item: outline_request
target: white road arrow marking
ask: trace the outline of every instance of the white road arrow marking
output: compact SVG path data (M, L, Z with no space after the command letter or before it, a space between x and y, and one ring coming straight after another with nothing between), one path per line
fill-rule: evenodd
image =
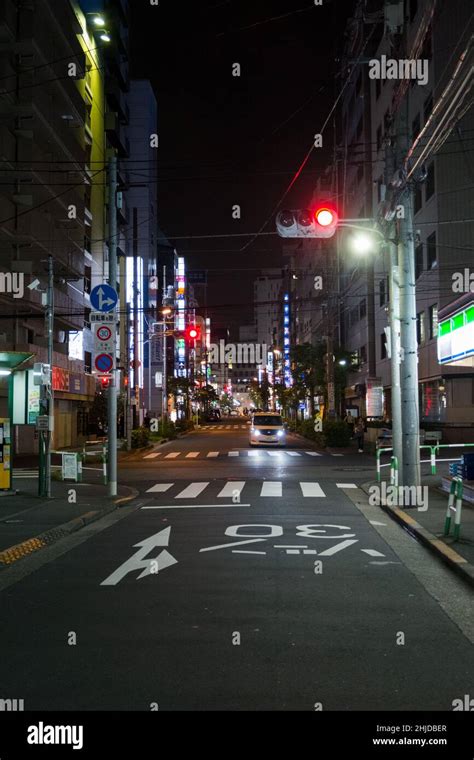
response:
M128 573L140 570L142 571L137 580L151 574L156 574L160 571L178 562L167 550L162 551L157 557L145 559L146 556L156 547L168 546L171 528L170 526L134 545L134 547L140 547L138 551L102 582L100 585L115 585L121 581ZM154 563L158 563L158 568L156 571Z

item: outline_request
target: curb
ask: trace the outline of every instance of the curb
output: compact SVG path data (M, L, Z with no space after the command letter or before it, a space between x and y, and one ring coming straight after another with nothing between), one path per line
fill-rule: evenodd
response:
M408 514L401 509L397 507L381 504L380 507L386 513L396 522L404 528L416 539L427 548L456 573L466 582L474 587L474 565L463 557L438 537L426 529ZM367 489L370 484L361 484L360 488L367 494Z
M131 492L129 496L121 497L115 500L111 504L100 510L93 510L56 527L1 551L0 552L0 571L10 566L17 561L52 544L61 539L100 519L110 513L114 511L125 503L134 499L139 495L139 491L128 486L122 486Z

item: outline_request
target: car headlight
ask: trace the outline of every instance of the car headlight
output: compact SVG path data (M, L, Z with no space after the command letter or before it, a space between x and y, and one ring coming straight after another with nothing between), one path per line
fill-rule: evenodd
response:
M260 431L257 429L252 429L252 433L256 436L259 436L260 435Z
M283 430L279 430L277 433L277 436L280 437L284 436L284 434L285 434Z

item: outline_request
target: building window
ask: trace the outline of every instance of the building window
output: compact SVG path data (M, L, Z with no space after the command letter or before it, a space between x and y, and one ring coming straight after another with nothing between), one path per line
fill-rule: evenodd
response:
M421 243L415 247L415 276L417 280L422 273L424 268L423 263L423 244Z
M437 255L436 236L436 232L433 232L427 239L427 268L432 269L437 266Z
M361 364L365 364L367 361L367 356L366 345L364 345L360 347L360 353L359 351L360 358L360 362Z
M350 315L350 322L351 326L355 324L359 321L359 311L358 307L356 307L351 310Z
M365 298L360 301L359 307L359 311L360 319L362 319L366 317L367 311L367 307L366 300Z
M85 373L89 373L89 375L92 371L92 356L91 352L85 351L84 354L84 369Z
M85 266L84 269L84 292L90 294L91 290L91 267L89 266Z
M382 360L387 358L387 357L386 336L384 331L380 336L380 342L381 358Z
M84 325L86 329L90 329L90 321L91 309L87 307L85 307L84 312Z
M420 210L422 206L422 192L421 187L418 183L415 187L414 196L414 214L418 213Z
M430 339L437 338L438 330L438 308L437 304L429 306L429 323Z
M419 345L425 342L425 327L424 312L417 313L417 325L416 323L417 331L417 341L418 345Z
M432 197L435 191L435 176L434 161L432 161L428 167L426 183L426 190L425 199L427 200Z
M386 278L384 277L380 280L379 285L379 305L382 306L386 303L388 294L387 291L386 282Z

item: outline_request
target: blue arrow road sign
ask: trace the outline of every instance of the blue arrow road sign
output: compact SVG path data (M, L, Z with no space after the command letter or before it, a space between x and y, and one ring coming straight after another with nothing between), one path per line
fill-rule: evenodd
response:
M96 311L105 312L112 311L116 306L118 299L118 295L115 289L104 283L93 288L90 295L90 301L92 306Z
M108 373L112 370L113 366L113 358L110 354L102 353L97 356L95 360L95 366L96 370L102 373Z

